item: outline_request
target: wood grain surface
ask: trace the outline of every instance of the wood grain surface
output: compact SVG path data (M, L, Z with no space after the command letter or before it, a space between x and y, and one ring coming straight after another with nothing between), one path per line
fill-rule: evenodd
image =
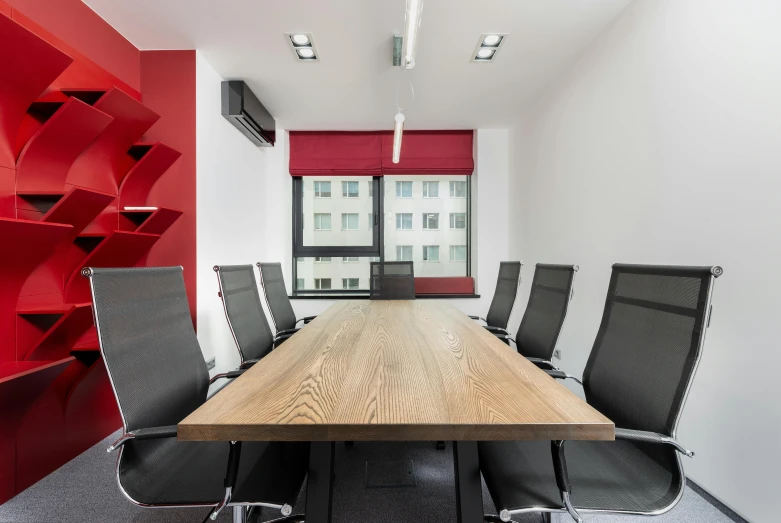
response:
M430 300L404 301L349 300L337 302L180 423L178 434L180 440L304 440L308 441L375 440L613 440L614 424L556 381L447 302Z

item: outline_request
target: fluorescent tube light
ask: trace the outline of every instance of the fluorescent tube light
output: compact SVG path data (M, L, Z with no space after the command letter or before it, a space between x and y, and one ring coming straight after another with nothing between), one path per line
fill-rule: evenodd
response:
M393 164L399 163L400 157L401 144L402 142L403 126L405 118L403 114L400 111L395 117L395 121L394 132L392 160Z
M402 47L402 62L401 67L404 69L412 69L415 64L415 55L417 34L420 24L423 5L423 0L406 0L405 24Z

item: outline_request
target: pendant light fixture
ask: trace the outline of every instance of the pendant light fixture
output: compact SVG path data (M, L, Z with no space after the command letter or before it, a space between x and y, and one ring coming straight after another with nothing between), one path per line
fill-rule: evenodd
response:
M402 52L401 69L412 69L415 65L415 55L417 40L417 33L420 26L421 16L423 5L423 0L406 0L405 23L402 45Z
M400 155L402 140L403 127L405 118L402 112L400 110L395 117L394 134L393 143L392 162L395 164L399 163L400 159Z

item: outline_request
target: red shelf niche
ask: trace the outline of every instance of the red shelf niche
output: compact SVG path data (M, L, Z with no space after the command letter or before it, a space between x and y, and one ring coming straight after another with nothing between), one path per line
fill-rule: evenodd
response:
M59 361L49 362L37 362L33 361L0 363L0 432L0 454L3 458L0 463L0 499L8 499L17 493L15 478L16 456L16 441L19 425L27 410L63 371L75 360L72 356Z
M57 360L68 356L72 348L76 343L88 330L92 325L92 318L91 303L72 304L65 312L58 312L65 307L56 307L49 311L42 309L32 313L28 310L17 311L19 318L17 344L20 360ZM54 317L55 321L50 323Z
M162 235L183 213L180 211L164 208L157 208L159 209L146 211L140 210L126 210L120 211L120 229L144 233Z
M73 61L70 57L6 16L0 14L0 67L3 72L3 79L0 83L0 166L14 168L18 149L16 143L16 134L20 124L28 108L36 99Z
M92 300L88 280L81 275L81 268L86 267L131 267L135 266L144 260L149 250L160 237L160 235L121 231L115 231L110 234L94 248L72 273L65 287L65 302L87 302Z
M61 301L65 280L72 273L74 263L80 262L89 252L77 240L77 235L84 229L116 198L112 195L75 187L62 196L25 194L18 198L38 210L18 210L27 218L40 218L41 222L68 224L73 227L67 241L63 241L52 253L48 259L34 270L22 288L20 294L20 303L26 303L30 300L40 303L44 295L49 295L50 301Z
M156 143L146 152L130 170L122 182L119 191L119 197L120 207L139 206L144 206L148 195L153 185L171 166L181 156L179 152L161 143Z
M67 183L83 187L89 187L116 195L120 184L134 160L128 155L128 151L155 122L159 119L158 115L121 90L115 88L108 91L95 101L92 107L114 118L113 120L82 154L74 161L67 178ZM63 91L69 95L84 97L89 91Z
M0 259L0 332L0 361L15 360L15 313L20 290L29 276L71 233L72 225L43 223L34 221L0 218L0 237L3 243L4 251Z
M50 117L44 120L45 114L41 118L43 123L36 133L29 140L20 154L17 164L17 192L34 191L64 191L66 179L71 166L77 158L114 119L110 116L76 98L70 98Z

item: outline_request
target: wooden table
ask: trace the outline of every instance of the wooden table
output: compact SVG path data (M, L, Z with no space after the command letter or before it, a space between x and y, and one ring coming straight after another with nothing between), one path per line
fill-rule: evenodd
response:
M307 495L307 523L330 522L334 441L391 440L453 440L459 522L482 522L482 504L476 440L613 440L613 423L447 302L430 300L404 301L349 300L336 303L179 424L178 438L193 441L313 441Z

